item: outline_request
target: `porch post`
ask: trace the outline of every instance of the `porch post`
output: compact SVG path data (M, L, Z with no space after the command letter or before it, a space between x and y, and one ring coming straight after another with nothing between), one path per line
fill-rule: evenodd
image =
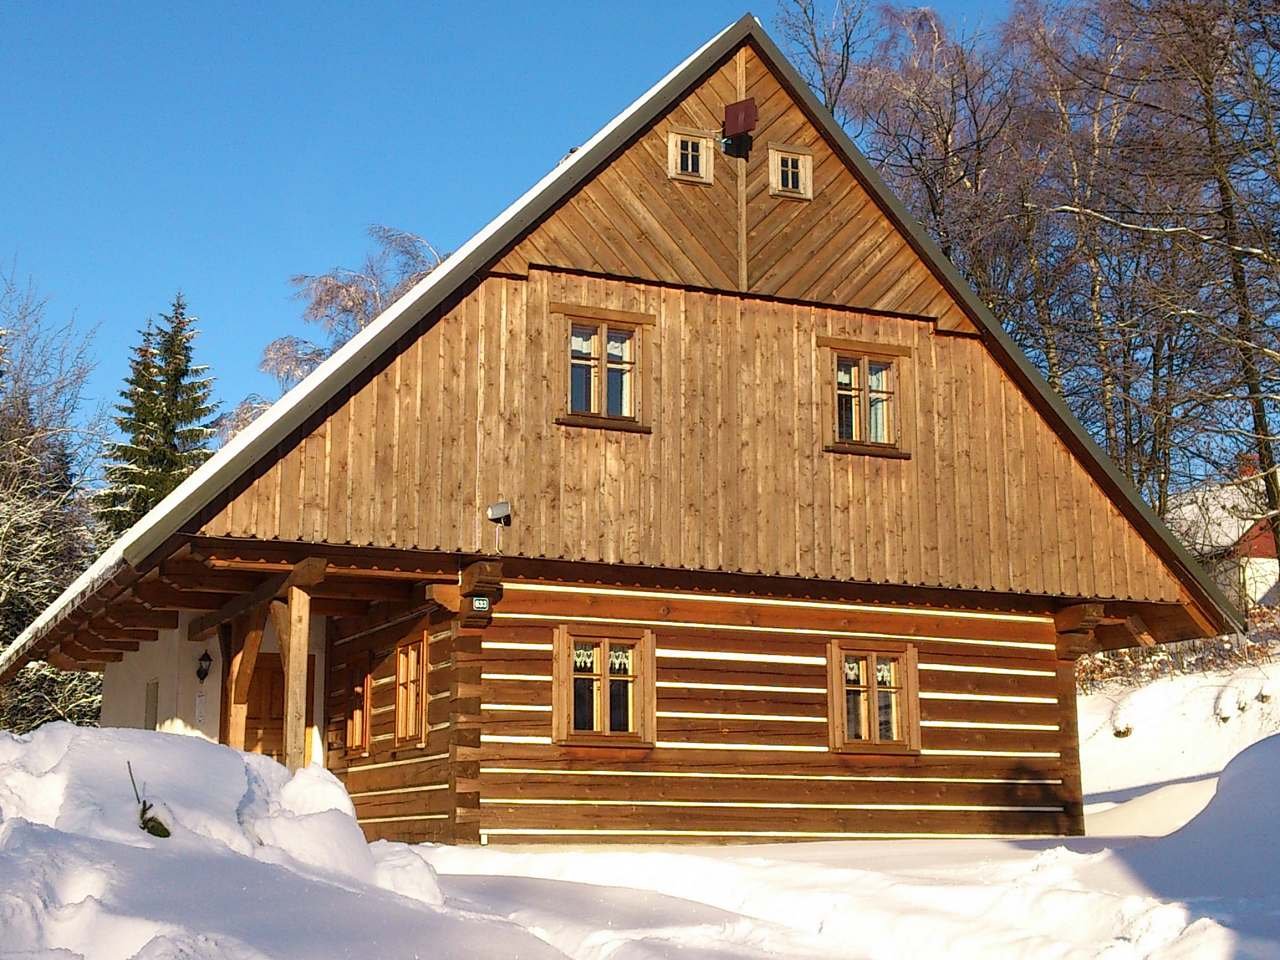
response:
M296 771L304 765L306 750L306 708L311 596L304 588L290 585L286 597L286 604L272 603L273 613L280 607L286 608L276 618L285 682L284 726L283 735L285 763L289 770Z

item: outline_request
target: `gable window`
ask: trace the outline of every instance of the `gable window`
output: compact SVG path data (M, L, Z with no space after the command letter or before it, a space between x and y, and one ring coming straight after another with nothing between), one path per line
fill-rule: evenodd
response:
M369 731L370 719L369 706L371 690L371 684L368 657L349 661L346 665L345 689L346 699L345 741L346 751L350 754L361 754L367 752L369 745Z
M713 154L712 137L708 132L682 128L673 128L668 135L668 176L673 179L698 183L712 183Z
M424 735L426 650L425 635L399 644L396 653L396 697L395 702L396 742L421 741Z
M645 745L653 742L655 721L655 665L652 631L600 630L565 626L556 631L552 722L557 742L614 745Z
M777 145L769 145L769 160L770 190L771 195L807 200L812 198L813 193L812 180L812 153L806 148L797 146Z
M903 447L902 400L902 378L910 348L893 344L878 344L819 337L818 344L828 349L825 360L824 391L826 395L824 406L828 427L826 451L871 454L894 457L908 457Z
M909 644L854 644L833 640L829 648L829 713L832 750L849 752L913 753L920 749L916 648Z

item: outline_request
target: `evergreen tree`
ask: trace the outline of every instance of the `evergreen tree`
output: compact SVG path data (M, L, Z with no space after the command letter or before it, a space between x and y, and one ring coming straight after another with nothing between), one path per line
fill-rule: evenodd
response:
M212 380L205 376L208 367L194 363L195 317L188 314L185 299L178 292L168 314L161 314L158 322L144 327L139 344L134 349L115 421L123 439L107 446L107 486L100 498L102 522L118 536L167 495L209 456L216 407L212 400Z

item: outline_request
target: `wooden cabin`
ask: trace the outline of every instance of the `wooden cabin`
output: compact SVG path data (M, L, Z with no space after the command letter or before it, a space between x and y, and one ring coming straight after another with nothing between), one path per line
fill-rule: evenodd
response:
M188 732L331 770L347 784L367 836L444 842L649 841L1080 834L1083 824L1072 661L1084 652L1212 635L1235 629L1240 617L1100 451L818 102L755 19L747 16L712 39L556 168L204 466L101 557L5 654L0 677L32 658L104 673L103 723Z

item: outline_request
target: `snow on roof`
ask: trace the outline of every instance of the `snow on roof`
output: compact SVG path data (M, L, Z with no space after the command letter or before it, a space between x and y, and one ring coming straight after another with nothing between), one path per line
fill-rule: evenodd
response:
M1206 485L1178 495L1171 499L1165 518L1168 525L1192 551L1202 556L1218 552L1234 546L1266 513L1261 477L1253 476L1231 483Z

